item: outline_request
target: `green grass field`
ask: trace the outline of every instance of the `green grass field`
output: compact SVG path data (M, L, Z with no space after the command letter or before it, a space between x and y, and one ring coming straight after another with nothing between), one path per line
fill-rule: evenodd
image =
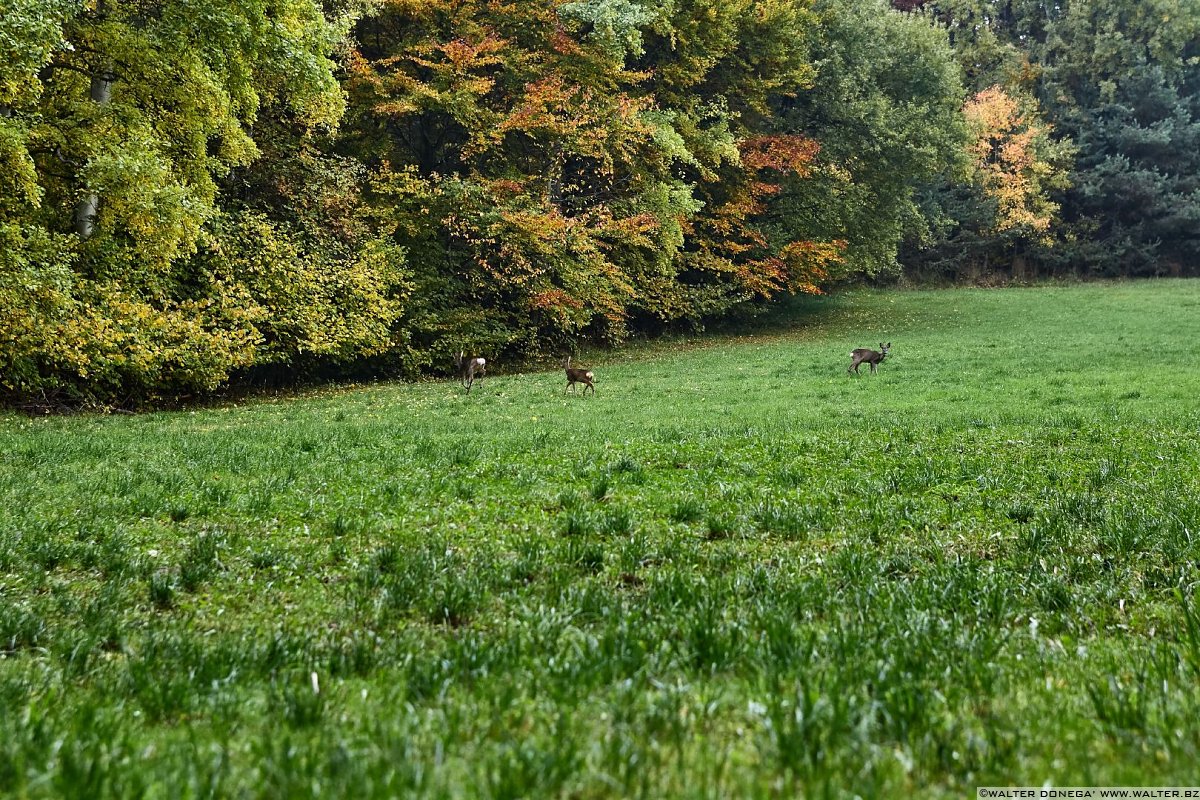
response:
M655 345L595 359L596 397L564 397L561 371L487 377L469 397L452 381L372 387L189 411L117 417L0 418L0 793L34 797L350 796L523 797L972 797L975 785L1198 785L1200 774L1200 282L1167 282L983 291L860 292L800 303L751 334ZM877 375L846 376L849 349L895 343Z

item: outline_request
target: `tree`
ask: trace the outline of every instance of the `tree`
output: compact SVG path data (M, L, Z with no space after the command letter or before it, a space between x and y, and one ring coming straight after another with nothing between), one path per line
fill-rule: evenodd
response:
M936 234L924 243L919 259L924 269L942 277L976 278L998 267L1020 280L1029 277L1029 257L1054 245L1053 228L1058 219L1059 204L1050 199L1051 193L1066 187L1066 171L1073 151L1068 143L1055 141L1028 97L1015 98L999 85L975 93L963 109L969 132L966 170L957 181L930 184L923 199Z
M12 14L6 5L0 36L17 56L0 67L0 156L13 192L0 192L0 227L7 249L0 263L0 315L18 320L0 343L0 389L25 394L49 390L105 400L213 389L231 373L263 358L265 304L236 262L214 257L224 230L221 183L261 155L253 127L267 117L282 118L314 135L337 124L343 105L330 56L341 35L313 0L269 0L142 3L131 0L15 0ZM327 275L316 282L328 287L340 281Z
M1200 66L1200 0L1150 0L1138 4L1111 0L1077 0L1066 5L1051 23L1045 47L1045 75L1040 91L1058 131L1078 143L1079 156L1069 189L1062 198L1063 216L1080 244L1064 260L1075 270L1099 275L1181 273L1200 265Z
M769 237L757 227L783 176L801 177L818 148L807 136L770 131L774 96L805 86L812 73L801 44L812 19L800 2L654 4L615 0L545 3L446 2L389 4L355 29L359 46L348 84L358 123L343 141L344 150L378 166L374 190L378 212L396 226L397 240L419 265L416 298L407 317L427 351L450 353L464 345L519 354L568 348L580 337L619 342L632 326L646 328L721 314L736 304L788 291L814 290L838 256L837 244Z
M673 132L683 142L685 155L675 159L675 169L688 180L693 194L702 204L682 250L679 286L685 290L683 315L694 319L703 314L717 315L742 301L765 301L785 292L816 292L840 275L844 262L844 241L805 229L773 227L774 210L786 185L809 180L822 145L804 130L783 124L779 114L783 99L811 89L815 73L809 46L820 22L807 3L789 2L712 4L701 2L679 2L659 21L638 64L652 76L650 85L660 103L671 107Z
M967 103L964 112L972 137L968 147L973 177L996 203L995 233L1023 230L1036 237L1045 237L1059 207L1047 198L1043 186L1047 179L1054 176L1054 169L1038 151L1048 148L1047 127L1039 122L1000 86L993 86L978 93Z
M1017 265L1026 254L1041 271L1110 275L1181 273L1195 265L1200 234L1197 200L1197 102L1200 5L1196 0L1155 0L1143 4L1117 0L1080 0L1051 4L1033 0L930 0L916 5L949 30L970 89L980 92L996 84L1033 120L1043 120L1051 134L1034 149L1050 168L1041 181L1046 201L1061 207L1060 220L1042 237L1012 240L1012 229L986 223L959 186L924 191L930 218L942 220L941 230L952 239L909 250L914 264L935 260L960 271L965 261L989 256L1012 245Z
M918 17L891 10L886 3L823 0L815 5L821 21L811 42L810 59L818 68L812 87L782 101L782 125L788 130L801 130L822 144L810 181L790 183L773 208L772 227L781 231L805 231L813 238L846 240L846 260L853 269L869 274L895 267L897 246L907 232L922 225L913 194L924 183L960 164L966 133L961 114L962 91L956 66L943 31Z

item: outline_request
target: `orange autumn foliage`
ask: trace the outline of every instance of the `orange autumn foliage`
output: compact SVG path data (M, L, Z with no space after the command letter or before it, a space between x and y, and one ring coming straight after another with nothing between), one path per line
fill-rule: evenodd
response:
M964 113L974 137L968 147L976 177L988 195L997 203L995 230L1002 231L1023 228L1042 234L1048 230L1058 209L1058 205L1045 198L1044 183L1052 176L1053 168L1039 153L1039 147L1050 131L998 85L976 94L965 106Z

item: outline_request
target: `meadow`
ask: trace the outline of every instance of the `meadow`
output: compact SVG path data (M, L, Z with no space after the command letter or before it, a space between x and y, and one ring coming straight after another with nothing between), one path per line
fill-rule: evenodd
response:
M139 416L0 417L0 793L18 797L966 797L979 785L1200 785L1200 281L1162 281L998 290L860 291L801 301L738 333L652 344L583 359L597 374L595 397L564 396L562 371L487 376L468 397L455 381L353 387ZM877 375L846 376L850 349L894 343Z

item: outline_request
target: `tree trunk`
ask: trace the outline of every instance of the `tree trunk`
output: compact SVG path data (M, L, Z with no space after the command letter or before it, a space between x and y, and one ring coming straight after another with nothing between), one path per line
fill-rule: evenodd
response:
M1023 283L1028 280L1028 263L1024 253L1017 253L1013 255L1012 268L1012 277L1013 281Z
M89 238L94 231L96 215L98 210L99 198L97 193L93 191L88 193L76 206L74 218L74 230L83 239ZM111 89L114 77L109 69L103 68L92 76L89 97L95 103L102 106L109 104L111 97Z
M989 260L987 251L982 252L982 259L970 258L966 272L966 279L968 283L975 284L982 282L986 277L989 267Z
M547 179L546 200L548 204L561 209L561 184L562 174L565 162L565 156L562 142L556 142L552 150L550 162L547 168Z

